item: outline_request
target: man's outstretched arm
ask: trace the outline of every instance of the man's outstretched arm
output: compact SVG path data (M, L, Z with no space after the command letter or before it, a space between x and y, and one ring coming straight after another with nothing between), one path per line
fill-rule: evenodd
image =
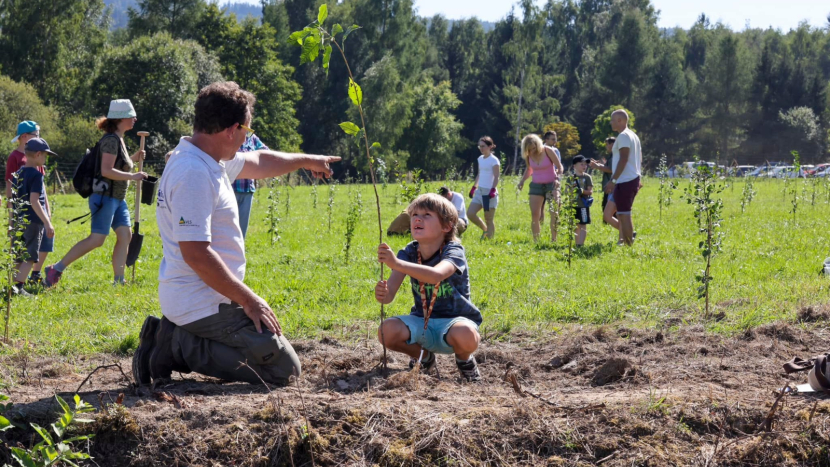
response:
M341 157L300 154L296 153L287 153L269 150L260 150L242 154L246 162L237 178L246 179L263 179L277 177L301 169L309 170L316 178L330 177L333 172L328 164L340 161Z

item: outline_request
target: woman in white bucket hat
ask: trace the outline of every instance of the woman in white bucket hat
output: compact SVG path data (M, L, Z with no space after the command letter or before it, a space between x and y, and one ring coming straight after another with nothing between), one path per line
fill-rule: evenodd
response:
M130 180L139 181L147 177L145 172L132 173L133 163L144 159L145 152L140 150L129 156L124 141L124 134L133 128L137 120L137 114L129 99L117 99L111 101L107 116L99 118L95 124L105 133L98 144L100 171L93 184L93 193L88 199L91 216L91 234L73 246L61 261L45 269L45 285L50 287L59 281L65 268L91 251L103 245L111 229L116 233L116 239L112 259L112 264L115 284L124 284L124 272L128 248L131 238L129 209L125 200Z

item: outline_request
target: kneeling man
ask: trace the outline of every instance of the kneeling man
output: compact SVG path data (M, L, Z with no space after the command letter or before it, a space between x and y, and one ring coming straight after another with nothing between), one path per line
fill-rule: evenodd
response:
M284 385L292 374L300 375L300 362L293 348L283 335L277 318L267 303L243 283L246 260L237 204L231 182L237 178L260 179L276 177L301 168L309 169L315 176L331 176L329 163L339 161L337 157L288 154L268 150L236 153L248 135L254 132L251 127L255 97L232 82L217 82L202 89L196 98L193 137L183 137L174 151L159 183L157 219L163 246L163 256L159 273L159 297L163 318L147 317L140 332L140 343L133 360L133 373L138 385L169 378L173 372L195 372L222 379L260 384L260 376L266 383Z

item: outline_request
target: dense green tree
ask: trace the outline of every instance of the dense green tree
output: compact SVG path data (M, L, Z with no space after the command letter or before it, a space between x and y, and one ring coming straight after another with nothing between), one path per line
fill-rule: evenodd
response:
M49 141L60 132L57 126L59 119L58 112L53 108L44 104L31 84L15 81L7 76L0 75L0 157L4 159L17 146L9 141L15 136L18 123L24 120L34 120L41 126L41 135Z
M787 148L791 151L798 151L804 163L817 161L820 154L823 142L823 137L819 119L810 107L795 107L779 113L778 119L783 128L781 139L781 146Z
M696 128L695 105L689 95L690 89L693 85L691 72L683 69L684 62L682 38L678 39L664 36L658 42L655 49L655 61L645 74L645 86L641 86L643 94L637 106L641 124L639 128L641 137L649 143L648 151L644 158L648 162L657 162L660 155L665 154L673 161L675 157L690 158L694 154L693 145L693 135Z
M629 117L628 124L628 128L636 132L635 124L636 120L635 114L630 110L621 105L613 105L595 118L594 127L591 132L592 141L594 146L603 154L605 149L605 139L610 136L616 136L618 132L613 131L611 125L611 116L614 111L622 109L627 111Z
M193 38L198 34L197 23L207 7L205 0L138 0L137 9L130 7L128 11L128 28L132 37L150 35L160 32L167 32L175 37L189 39Z
M701 112L708 124L697 133L702 143L702 158L713 159L726 163L733 159L732 151L741 145L744 139L745 131L743 124L749 109L747 95L751 78L752 62L745 44L740 36L721 27L718 36L707 56L703 71L703 77L700 85L704 98L704 104L701 108Z
M106 113L110 99L129 98L135 106L139 121L135 128L152 132L147 146L156 153L163 153L174 146L184 130L188 132L192 123L193 107L199 87L200 73L196 70L197 62L193 57L203 57L202 67L207 59L200 45L194 42L174 39L167 33L161 33L151 36L142 36L126 47L112 50L103 58L102 71L96 78L93 85L97 91L96 109L99 116ZM203 82L221 79L219 74L202 78ZM210 65L215 70L217 66Z
M523 17L519 18L512 13L497 27L506 40L500 41L501 45L494 57L496 67L501 70L503 84L499 92L493 95L503 114L503 119L510 122L510 129L507 134L512 137L512 154L510 168L503 168L515 173L519 159L521 138L527 133L541 129L545 123L551 121L561 105L556 97L562 77L545 72L545 49L541 33L544 27L544 17L531 0L522 0L521 5Z
M90 96L90 81L107 36L107 18L104 13L104 3L100 0L4 0L0 5L0 67L4 73L15 80L28 83L34 86L45 103L56 106L61 110L71 113L83 108Z
M269 147L290 151L298 150L302 140L297 130L299 123L295 115L295 108L301 96L300 86L292 79L293 68L282 63L278 56L277 32L268 24L259 25L253 18L246 18L240 25L234 15L227 16L217 5L211 4L206 9L196 27L198 32L197 39L205 48L218 56L222 74L226 79L235 81L243 88L255 94L257 98L253 127L259 136Z
M410 93L413 104L411 121L405 133L407 137L400 140L398 147L409 153L409 169L424 168L431 172L442 172L451 167L456 167L460 161L454 156L467 144L460 134L462 125L451 112L461 103L452 92L450 82L442 82L435 86L430 78L426 77L420 83L413 87Z

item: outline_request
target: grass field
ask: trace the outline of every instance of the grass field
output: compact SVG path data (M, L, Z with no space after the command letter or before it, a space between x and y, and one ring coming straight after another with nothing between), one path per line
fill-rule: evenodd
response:
M564 323L624 323L628 326L646 328L673 317L685 321L702 321L702 302L696 298L695 274L701 270L697 225L680 193L689 183L683 179L671 205L659 217L656 179L648 179L634 206L634 220L639 239L633 248L616 247L616 233L602 223L598 196L585 248L578 252L570 269L564 260L565 246L531 242L527 193L514 194L515 179L507 179L496 218L497 232L494 241L479 241L480 231L472 226L463 240L469 261L473 300L484 313L484 338L497 338L513 329L552 330ZM246 282L272 305L289 337L311 337L323 331L339 334L356 322L378 319L379 309L372 292L378 276L376 260L377 222L371 185L337 185L330 232L327 217L328 186L320 185L315 209L311 186L280 187L279 241L272 247L267 230L268 187L261 189L256 196L247 245L248 267ZM744 214L740 212L741 181L724 190L723 252L713 260L713 302L726 318L704 323L711 332L730 334L776 319L790 317L802 305L827 302L830 279L818 273L828 252L828 185L818 184L815 204L811 205L813 186L808 183L794 220L791 197L783 193L784 181L756 181L757 195ZM153 209L143 206L145 240L136 280L126 287L112 287L110 259L114 239L68 268L60 285L33 298L13 301L10 336L40 355L78 356L102 352L130 353L136 346L139 327L146 314L160 315L157 296L157 273L162 254ZM55 215L56 251L48 263L56 262L73 244L88 234L88 224L64 222L86 212L86 201L75 195L54 195L50 197ZM358 192L362 195L363 210L348 263L343 256L345 217ZM399 187L392 185L380 189L384 224L388 224L405 206L396 202ZM403 292L387 310L390 315L407 313L413 299ZM386 240L395 250L403 247L409 239L396 236ZM466 194L469 182L456 182L454 189ZM434 192L440 184L432 181L426 187ZM290 193L290 210L285 205Z

